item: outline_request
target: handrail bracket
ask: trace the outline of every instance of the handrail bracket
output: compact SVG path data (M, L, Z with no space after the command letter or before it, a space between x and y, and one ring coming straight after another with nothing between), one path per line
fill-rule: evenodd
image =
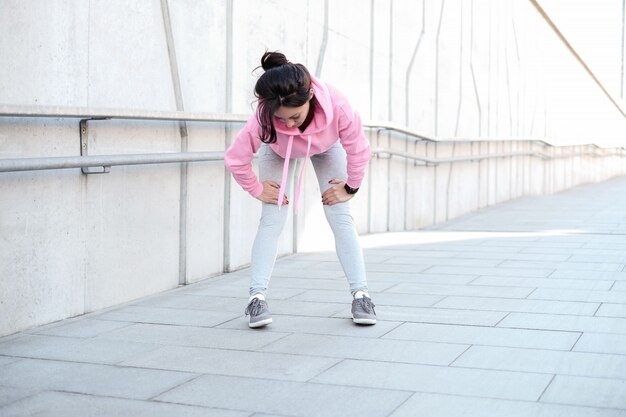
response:
M80 156L88 156L88 126L87 122L90 120L105 120L109 118L103 117L94 117L90 118L81 119L79 123L80 147ZM93 174L104 174L110 172L110 166L104 166L100 167L81 167L81 172L86 175Z

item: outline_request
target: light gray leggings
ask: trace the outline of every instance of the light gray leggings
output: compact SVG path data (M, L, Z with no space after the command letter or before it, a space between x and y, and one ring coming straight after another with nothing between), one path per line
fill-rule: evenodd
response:
M279 210L278 205L262 203L262 213L257 233L252 250L250 295L261 293L265 295L267 290L277 254L278 240L285 223L289 206L284 206ZM350 210L349 202L323 206L326 218L334 234L337 255L347 278L352 295L359 290L367 291L367 286L363 256ZM345 180L347 176L346 165L346 153L338 141L333 147L323 153L311 156L311 160L319 183L321 193L334 185L327 183L332 179L336 178ZM271 149L269 145L263 144L260 149L258 154L260 181L272 180L280 184L282 175L284 160ZM288 182L285 189L289 189L296 160L290 160ZM295 202L294 196L289 195L291 205Z

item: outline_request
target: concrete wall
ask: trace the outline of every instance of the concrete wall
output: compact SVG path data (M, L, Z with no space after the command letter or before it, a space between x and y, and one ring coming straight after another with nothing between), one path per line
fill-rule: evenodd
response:
M520 139L540 139L559 145L598 144L611 147L626 136L624 119L526 1L396 0L263 1L253 0L91 0L0 0L0 105L59 106L250 114L253 110L254 69L265 49L282 51L343 91L364 119L392 121L443 141L436 143L418 142L395 133L367 131L372 146L397 149L432 158L527 150L570 153L571 148L554 149ZM0 335L124 302L247 265L260 207L230 179L220 163L115 167L106 175L83 175L78 169L0 174ZM580 183L600 181L626 172L622 158L573 157L549 160L521 157L425 166L400 158L374 157L362 190L352 204L360 233L419 228L519 196L557 192ZM89 121L89 154L110 154L223 150L237 132L238 125L187 123L182 130L176 122ZM0 118L0 158L80 155L78 119ZM332 249L332 237L326 225L312 168L308 166L301 211L290 218L279 251Z

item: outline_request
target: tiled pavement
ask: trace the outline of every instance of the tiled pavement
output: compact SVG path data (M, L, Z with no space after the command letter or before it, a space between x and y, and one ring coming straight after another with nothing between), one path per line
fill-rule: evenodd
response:
M0 339L0 416L97 416L352 417L492 417L626 417L626 177L545 197L527 198L493 207L438 227L416 232L365 236L363 241L372 293L380 320L375 327L356 327L349 319L349 294L336 257L333 253L302 254L278 260L270 296L275 323L263 330L248 330L243 315L246 299L247 271L243 270L115 308L56 323Z

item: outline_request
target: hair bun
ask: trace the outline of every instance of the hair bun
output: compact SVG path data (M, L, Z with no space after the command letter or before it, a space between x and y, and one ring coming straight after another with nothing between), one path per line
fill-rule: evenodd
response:
M287 64L289 63L285 55L279 52L265 52L261 59L261 64L262 68L266 71L272 68Z

